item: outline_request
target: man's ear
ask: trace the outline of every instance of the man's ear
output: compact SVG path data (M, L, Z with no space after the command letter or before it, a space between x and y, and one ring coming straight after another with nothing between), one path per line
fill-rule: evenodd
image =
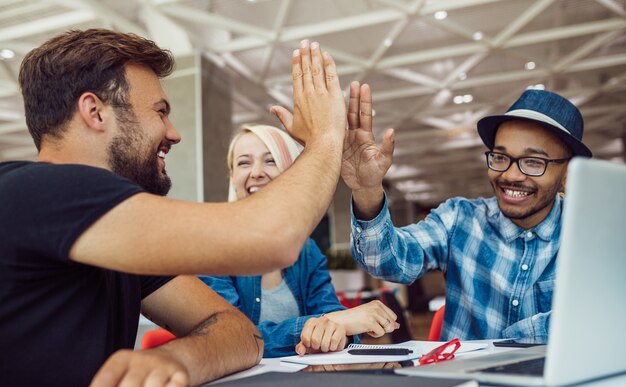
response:
M86 92L79 97L78 104L78 111L82 119L86 126L94 130L101 131L106 131L106 125L105 117L106 119L105 105L98 96L91 92Z
M564 193L565 191L567 176L567 170L566 170L561 180L561 186L559 190L559 191Z

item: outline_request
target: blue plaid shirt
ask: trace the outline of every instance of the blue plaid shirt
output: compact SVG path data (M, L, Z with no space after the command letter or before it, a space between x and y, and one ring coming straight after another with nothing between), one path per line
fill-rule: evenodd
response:
M441 340L447 340L457 337L463 340L513 338L526 338L538 342L547 342L548 328L554 284L556 259L560 237L562 199L558 196L549 215L537 226L529 230L521 229L500 212L496 198L476 199L452 198L443 203L421 222L400 228L395 228L390 217L386 200L380 213L370 221L357 220L352 211L352 252L359 265L374 276L395 282L411 283L430 270L440 270L446 274L446 305Z

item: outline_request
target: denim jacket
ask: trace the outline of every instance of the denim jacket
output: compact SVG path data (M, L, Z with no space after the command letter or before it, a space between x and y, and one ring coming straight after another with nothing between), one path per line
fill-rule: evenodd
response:
M198 276L201 280L242 312L256 324L263 337L265 343L264 357L276 357L294 355L296 345L300 340L300 335L304 324L310 317L318 317L322 314L345 309L337 299L326 265L327 260L313 240L309 239L305 244L296 263L283 270L284 280L295 297L300 313L300 317L288 319L278 323L270 321L259 322L261 306L261 276ZM353 340L358 343L358 337L354 336Z

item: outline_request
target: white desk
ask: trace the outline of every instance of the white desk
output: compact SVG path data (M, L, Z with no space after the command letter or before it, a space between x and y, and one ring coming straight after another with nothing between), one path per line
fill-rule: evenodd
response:
M263 359L260 364L252 368L226 377L206 385L213 385L228 381L251 377L269 372L295 373L306 367L305 365L299 365L280 362L276 357L275 359ZM626 373L612 377L576 385L576 387L582 386L589 387L605 387L626 386ZM489 348L483 350L459 354L457 358L475 357L497 352L513 351L517 348L506 348L490 346ZM415 386L411 381L412 377L407 377L397 376L406 380L406 386ZM481 386L490 387L488 384L480 384ZM373 373L371 377L377 377ZM325 373L327 375L333 373Z

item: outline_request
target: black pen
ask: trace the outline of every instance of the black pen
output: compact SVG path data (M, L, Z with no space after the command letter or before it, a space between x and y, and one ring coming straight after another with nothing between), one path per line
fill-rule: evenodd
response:
M397 355L401 356L406 355L413 353L413 351L406 348L375 348L371 349L351 349L347 352L352 355L377 355L386 356L384 355L393 356Z

